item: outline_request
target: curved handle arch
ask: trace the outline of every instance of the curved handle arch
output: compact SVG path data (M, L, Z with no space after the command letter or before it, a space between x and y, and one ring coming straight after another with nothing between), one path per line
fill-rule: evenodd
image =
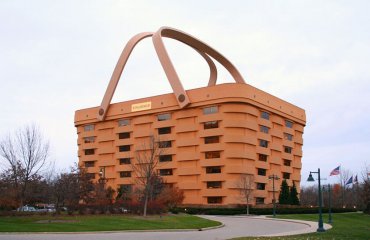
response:
M180 107L182 108L191 103L183 87L176 71L171 61L166 49L162 38L165 37L171 38L179 41L199 51L212 57L216 60L227 69L237 83L241 83L245 84L244 78L242 76L233 64L225 57L217 51L208 45L196 38L186 33L176 29L167 27L162 27L152 36L153 43L163 68L172 87L177 100Z
M101 121L105 119L108 109L122 72L133 49L141 40L152 36L153 43L159 59L168 79L173 90L179 105L182 108L191 103L183 87L175 69L170 59L161 37L168 37L182 42L196 50L207 62L210 70L210 76L208 86L212 86L216 84L217 76L217 67L209 56L211 56L227 69L237 83L245 83L244 79L232 63L216 50L201 41L190 35L177 29L166 27L161 27L156 33L150 32L146 32L138 34L131 38L126 45L121 54L112 75L97 115L97 119Z
M154 32L144 32L136 35L129 40L122 52L117 63L112 75L104 96L102 101L97 115L97 119L101 121L105 119L108 109L121 76L124 68L128 60L128 59L136 45L142 40L148 37L153 36ZM217 77L217 70L216 66L210 57L206 54L194 48L207 62L210 70L210 75L208 85L209 86L215 85Z

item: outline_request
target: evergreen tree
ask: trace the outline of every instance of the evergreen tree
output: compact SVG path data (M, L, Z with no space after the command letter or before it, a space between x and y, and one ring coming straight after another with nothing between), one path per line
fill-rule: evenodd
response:
M279 197L279 204L290 204L290 194L289 187L285 179L284 179L281 184L280 192Z
M293 181L293 185L290 189L290 204L293 205L300 205L300 201L299 201L297 189L294 182Z

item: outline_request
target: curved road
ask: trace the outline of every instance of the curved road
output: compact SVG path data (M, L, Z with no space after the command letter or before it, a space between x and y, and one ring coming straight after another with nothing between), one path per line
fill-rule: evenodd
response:
M51 239L60 240L99 240L103 239L108 240L150 240L154 239L169 240L186 240L190 239L195 240L218 240L246 236L278 236L298 234L311 232L315 232L317 228L317 223L305 221L291 220L273 219L261 217L239 216L200 216L209 219L222 222L225 226L220 228L198 231L162 231L140 232L113 232L81 233L27 233L17 234L13 233L5 234L4 233L0 234L0 240L47 240ZM325 224L325 230L332 226Z

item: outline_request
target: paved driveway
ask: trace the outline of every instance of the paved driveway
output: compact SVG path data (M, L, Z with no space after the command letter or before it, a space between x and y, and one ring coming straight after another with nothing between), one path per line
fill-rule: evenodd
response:
M236 216L201 216L209 219L222 222L225 226L220 228L201 231L174 231L158 232L111 232L89 233L66 233L16 234L0 234L0 240L84 240L151 240L155 239L166 240L216 240L227 239L244 236L276 236L298 234L302 233L315 232L317 228L317 222L298 221L271 219L260 217ZM325 225L325 229L330 228L330 225Z

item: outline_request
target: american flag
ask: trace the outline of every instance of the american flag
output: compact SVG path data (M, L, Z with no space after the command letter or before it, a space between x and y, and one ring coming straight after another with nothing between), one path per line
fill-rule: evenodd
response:
M340 166L337 167L331 171L330 176L337 175L341 174L340 173Z

